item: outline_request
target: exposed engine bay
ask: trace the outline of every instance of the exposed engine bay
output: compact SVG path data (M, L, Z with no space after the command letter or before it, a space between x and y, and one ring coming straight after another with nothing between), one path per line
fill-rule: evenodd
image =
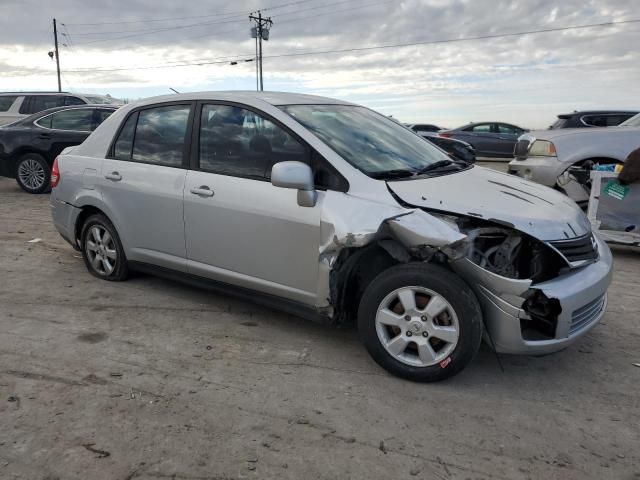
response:
M561 269L567 265L556 252L542 242L516 230L502 227L482 226L476 220L459 218L457 222L462 232L467 234L469 246L467 257L477 265L493 273L507 278L518 279L529 279L534 283L541 282L556 277Z

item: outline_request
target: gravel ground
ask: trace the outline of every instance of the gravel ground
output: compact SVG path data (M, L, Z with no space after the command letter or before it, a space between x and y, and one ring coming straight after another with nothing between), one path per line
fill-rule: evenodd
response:
M335 329L153 277L138 276L124 283L103 282L87 274L80 256L57 235L49 219L48 195L34 196L20 191L13 180L0 180L0 479L185 479L401 479L640 479L640 368L633 364L640 362L640 252L621 248L615 250L616 271L605 320L578 344L561 353L539 358L502 356L503 372L489 349L483 349L470 367L449 382L427 385L415 384L386 375L367 355L352 328Z

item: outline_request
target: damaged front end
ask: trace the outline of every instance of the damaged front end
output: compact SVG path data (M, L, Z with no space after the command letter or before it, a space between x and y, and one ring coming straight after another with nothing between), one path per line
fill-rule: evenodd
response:
M354 316L364 288L377 274L398 263L417 262L432 262L448 266L473 288L481 304L489 340L499 352L543 354L564 348L571 340L590 329L603 314L606 303L606 291L611 279L611 255L605 245L600 259L582 269L575 269L550 245L500 222L418 209L396 208L385 205L374 211L358 209L345 217L350 219L348 231L329 219L323 220L323 243L320 254L321 273L326 276L326 289L322 293L327 302L319 307L328 316L338 323ZM361 228L353 229L354 218ZM580 329L576 330L576 314Z

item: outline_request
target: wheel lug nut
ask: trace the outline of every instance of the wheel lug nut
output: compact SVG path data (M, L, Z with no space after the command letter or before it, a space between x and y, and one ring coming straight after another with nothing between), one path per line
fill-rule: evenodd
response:
M411 316L407 315L406 314L404 318L406 321L410 321L411 320Z
M428 338L428 332L424 331L423 333L422 331L422 336L426 338L427 336Z
M410 337L412 336L412 332L411 331L407 331L406 334L409 338Z
M421 315L421 320L423 321L427 321L427 318L424 314L422 317Z

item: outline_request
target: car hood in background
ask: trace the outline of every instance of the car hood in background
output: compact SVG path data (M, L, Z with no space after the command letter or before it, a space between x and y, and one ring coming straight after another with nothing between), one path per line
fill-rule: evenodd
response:
M484 219L507 225L541 240L556 240L579 237L591 232L590 225L586 216L576 204L566 196L552 189L515 176L480 167L475 167L458 173L415 180L388 181L389 188L401 199L412 206Z
M582 136L587 135L591 136L608 135L624 132L633 131L640 133L640 127L628 127L612 126L610 127L600 127L578 128L559 129L547 130L540 130L528 132L522 135L520 138L531 137L543 140L553 140L560 137L574 136L578 135Z

